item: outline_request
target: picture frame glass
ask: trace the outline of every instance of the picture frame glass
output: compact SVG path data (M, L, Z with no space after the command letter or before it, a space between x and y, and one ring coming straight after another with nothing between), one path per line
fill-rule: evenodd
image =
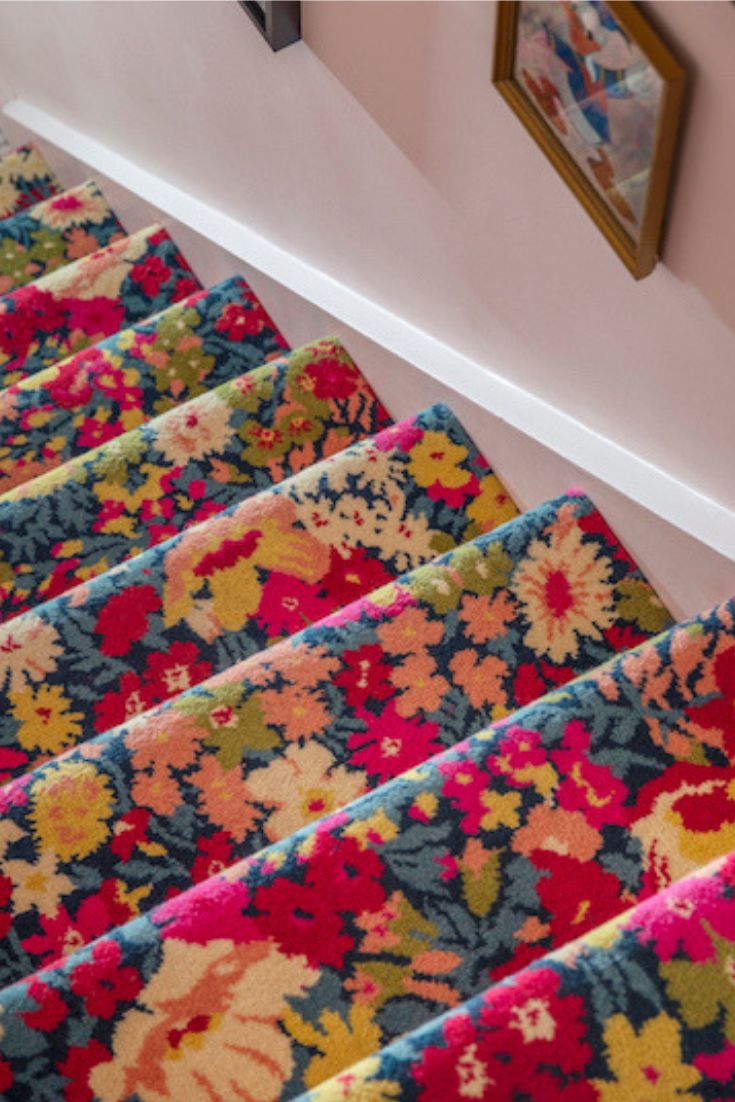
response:
M658 132L664 85L661 76L629 35L606 3L596 0L520 0L513 71L516 83L584 174L592 187L636 245L640 241Z

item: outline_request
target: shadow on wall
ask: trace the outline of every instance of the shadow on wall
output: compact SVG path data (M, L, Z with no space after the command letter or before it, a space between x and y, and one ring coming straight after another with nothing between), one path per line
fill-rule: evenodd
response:
M510 198L508 217L512 217L512 182L520 161L511 150L499 147L495 118L507 109L489 82L495 17L495 4L412 2L357 2L341 4L312 0L304 6L304 40L441 196L481 232L492 229L491 207L501 190ZM735 144L732 140L732 115L735 104L735 7L728 3L656 0L639 5L688 70L688 97L665 240L665 265L678 280L695 286L729 328L735 332L735 218L732 181L735 176ZM556 179L548 179L558 201L576 202L571 194L560 199L565 184ZM522 161L528 162L531 139L521 135ZM487 187L487 172L507 187L494 190ZM547 171L539 153L533 149L542 176ZM596 230L590 225L586 230L593 241Z

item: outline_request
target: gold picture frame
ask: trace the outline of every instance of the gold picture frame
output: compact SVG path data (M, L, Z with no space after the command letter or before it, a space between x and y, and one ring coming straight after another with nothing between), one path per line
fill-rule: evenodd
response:
M649 274L657 263L685 86L685 72L635 4L626 0L498 0L492 81L637 280ZM629 171L631 175L617 179L617 171Z

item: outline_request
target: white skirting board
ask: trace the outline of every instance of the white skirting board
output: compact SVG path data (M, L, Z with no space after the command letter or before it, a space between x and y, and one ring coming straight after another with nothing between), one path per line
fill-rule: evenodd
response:
M266 238L247 225L213 208L177 185L138 166L123 155L18 98L3 106L3 128L17 145L30 137L53 146L46 155L64 183L71 186L91 174L100 182L127 228L131 231L158 217L166 223L205 285L240 271L253 285L293 346L330 333L339 334L395 418L405 416L441 398L455 409L521 505L530 506L575 486L589 493L677 615L690 615L735 593L735 513L502 376L488 366L474 361Z

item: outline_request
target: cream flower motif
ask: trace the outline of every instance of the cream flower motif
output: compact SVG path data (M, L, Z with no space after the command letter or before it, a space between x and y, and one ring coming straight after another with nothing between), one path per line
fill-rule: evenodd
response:
M147 228L85 258L83 263L75 267L75 272L70 274L65 267L38 281L38 288L55 293L57 286L63 287L64 296L70 298L90 299L96 297L117 298L132 265L146 253L150 236L161 228L157 225Z
M56 669L56 658L62 653L57 630L34 614L30 612L0 627L0 686L7 684L8 692L19 692L30 682L41 681Z
M18 194L17 189L11 180L0 181L0 217L6 217L12 213L16 203Z
M101 224L109 214L109 207L106 201L93 182L90 181L80 186L53 197L38 206L34 212L42 223L54 229L62 231L72 227L88 223Z
M232 436L231 409L215 395L211 394L202 399L174 408L160 418L156 439L157 447L169 461L182 465L191 459L200 460L213 453L221 453Z
M602 632L614 624L614 588L610 578L610 560L598 554L598 547L593 541L583 542L583 534L577 523L572 504L560 508L558 519L545 533L546 538L533 541L526 557L516 570L511 581L511 587L521 606L520 610L530 626L525 635L525 643L538 654L548 655L552 660L559 663L578 654L580 637L596 640L602 639Z
M2 875L9 877L14 886L13 899L14 912L17 916L35 907L43 916L53 916L58 909L60 899L70 893L74 887L72 881L66 876L57 872L57 857L52 851L45 851L36 863L16 859L4 861L0 867Z
M136 1001L143 1008L130 1010L121 1020L113 1037L113 1061L97 1065L90 1075L90 1088L99 1102L113 1102L136 1095L150 1102L171 1102L172 1098L195 1102L278 1102L294 1067L290 1039L279 1025L289 997L298 997L317 981L318 974L302 956L285 956L270 942L235 944L222 938L200 945L165 939L161 967Z
M279 840L296 831L306 824L350 803L365 791L364 775L358 771L350 771L337 765L331 751L315 742L300 746L290 746L284 755L266 767L253 771L248 778L248 784L253 797L263 804L277 809L268 819L264 830L271 841Z

